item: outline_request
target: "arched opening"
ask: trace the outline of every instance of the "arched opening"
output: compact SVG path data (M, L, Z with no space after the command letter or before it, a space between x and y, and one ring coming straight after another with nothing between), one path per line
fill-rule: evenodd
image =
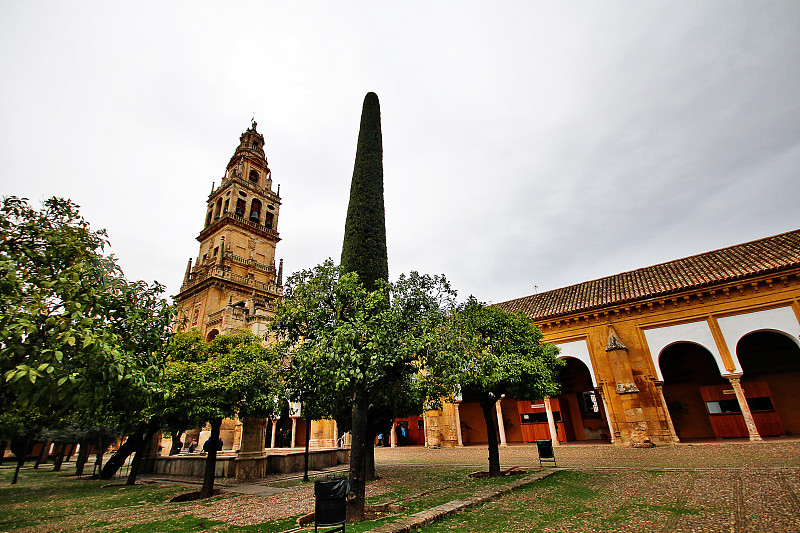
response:
M219 335L219 331L217 329L213 329L207 334L206 339L209 343L210 342L218 335Z
M565 366L560 370L558 381L561 387L561 394L549 399L558 441L610 441L608 424L602 399L593 384L589 368L580 359L569 356L564 358ZM520 423L522 441L529 442L551 438L544 400L530 402L521 400L516 402L517 413L516 418Z
M219 198L216 203L215 217L215 220L219 218L221 214L222 206L222 198Z
M609 440L608 425L600 397L592 383L590 371L584 362L574 357L563 357L566 364L560 371L558 380L561 387L561 393L557 398L565 433L566 440Z
M213 210L209 210L207 214L206 225L207 226L211 224L213 214Z
M251 203L250 214L249 219L251 222L260 223L260 216L262 204L259 200L254 198Z
M676 433L681 440L716 438L706 405L701 393L701 387L714 386L730 386L729 382L722 377L711 353L702 346L687 342L679 342L666 347L659 356L659 365L664 379L663 392Z
M236 207L235 211L235 215L240 217L244 217L246 208L246 201L243 199L237 199Z
M265 226L271 229L273 225L273 221L274 215L271 213L265 213L264 227Z
M259 172L256 170L250 170L249 175L249 181L252 182L257 183L259 178Z
M736 351L743 373L741 380L751 410L759 432L762 436L777 435L785 433L800 433L800 354L800 348L793 339L784 334L772 331L757 331L744 336L737 345Z

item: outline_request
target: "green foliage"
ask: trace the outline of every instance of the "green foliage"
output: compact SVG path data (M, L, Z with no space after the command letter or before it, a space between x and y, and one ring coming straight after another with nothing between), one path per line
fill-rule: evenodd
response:
M341 259L342 272L356 272L368 291L376 289L378 280L388 280L388 266L384 204L382 138L379 100L375 93L370 92L364 98L354 169L351 183L350 196Z
M444 345L453 358L454 378L464 390L478 393L482 399L496 401L503 394L519 399L533 400L558 395L558 370L564 363L557 358L558 348L554 345L541 342L544 334L522 313L511 313L494 306L487 306L471 298L455 312L442 330Z
M215 419L232 417L236 414L241 417L270 417L283 402L278 401L283 395L280 361L274 348L263 346L258 338L249 332L241 332L229 335L219 335L209 343L204 340L199 332L192 330L184 333L176 333L171 339L167 348L168 362L165 374L165 384L168 390L168 397L165 415L174 427L196 427Z
M293 274L284 285L284 299L278 306L270 328L278 340L277 347L290 363L286 383L293 398L303 397L315 411L316 416L336 418L346 428L355 391L365 391L372 406L402 404L406 393L418 399L415 406L405 406L413 412L421 411L421 399L449 394L448 384L433 373L425 373L424 369L437 363L438 352L433 349L438 339L438 329L453 305L455 295L444 277L421 275L415 272L391 284L380 281L376 290L368 291L355 273L342 274L330 259L320 266ZM395 412L394 416L408 413Z
M169 334L174 311L161 296L163 289L161 285L126 281L113 258L102 253L107 242L105 231L92 231L89 225L79 214L77 206L68 200L56 198L47 199L39 211L31 207L24 198L6 197L0 207L0 380L2 384L0 407L4 411L15 408L46 413L54 424L66 415L68 407L71 417L97 418L112 414L115 419L130 417L134 404L140 414L144 409L140 402L154 392L162 364L159 350Z

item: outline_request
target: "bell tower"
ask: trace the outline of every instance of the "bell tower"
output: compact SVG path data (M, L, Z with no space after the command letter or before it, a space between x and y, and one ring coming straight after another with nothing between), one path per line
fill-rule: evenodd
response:
M175 298L179 308L178 330L198 329L207 340L219 334L248 329L257 335L264 335L266 325L274 310L275 300L282 296L282 259L276 270L275 257L276 246L279 241L278 225L280 205L280 185L276 192L272 190L272 177L264 151L264 137L257 130L257 124L254 120L250 127L239 137L239 144L227 165L224 175L218 187L213 186L207 200L207 208L203 228L196 239L200 242L199 254L193 263L190 258L179 294Z

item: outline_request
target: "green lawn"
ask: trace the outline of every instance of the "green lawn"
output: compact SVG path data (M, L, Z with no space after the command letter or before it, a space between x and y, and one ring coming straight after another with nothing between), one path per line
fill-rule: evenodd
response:
M198 489L192 486L160 483L142 483L129 487L124 485L124 480L104 481L74 478L68 465L63 472L55 473L48 464L35 471L28 465L21 471L18 485L10 485L14 467L7 464L0 468L0 531L96 531L122 533L167 532L174 533L204 531L239 532L280 532L295 529L297 516L246 526L237 526L218 520L195 516L198 506L211 506L224 500L226 504L247 506L253 497L228 493L202 502L168 503L172 496ZM474 468L456 468L416 466L388 466L379 468L383 493L368 499L368 504L397 503L405 507L404 516L456 499L465 497L483 488L507 482L509 478L471 480L468 475ZM396 520L400 517L395 514L378 520L346 526L348 532L356 533L369 530L384 522ZM288 488L304 486L300 480L294 480L276 484Z

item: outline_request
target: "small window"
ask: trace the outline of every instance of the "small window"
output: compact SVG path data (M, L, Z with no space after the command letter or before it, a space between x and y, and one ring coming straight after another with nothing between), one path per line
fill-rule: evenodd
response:
M252 182L258 182L259 176L259 172L256 170L251 170L249 173L249 180Z
M707 407L709 414L737 413L740 413L741 411L739 404L737 400L722 400L716 401L706 402Z
M213 210L210 210L207 215L206 224L207 225L209 225L211 222L213 214Z
M591 390L577 394L581 402L580 406L582 416L586 418L600 418L600 412L599 403L595 391Z
M228 212L229 203L229 199L226 199L224 203L224 205L223 212L226 213Z
M217 256L219 249L219 247L215 247L213 253L214 256Z
M770 397L758 397L754 398L747 398L747 402L749 407L751 411L760 411L773 410L774 406L772 402Z
M258 145L257 141L252 141L252 148L254 149L258 149Z
M273 221L274 215L271 213L266 213L265 216L264 224L266 227L271 229L273 226Z

